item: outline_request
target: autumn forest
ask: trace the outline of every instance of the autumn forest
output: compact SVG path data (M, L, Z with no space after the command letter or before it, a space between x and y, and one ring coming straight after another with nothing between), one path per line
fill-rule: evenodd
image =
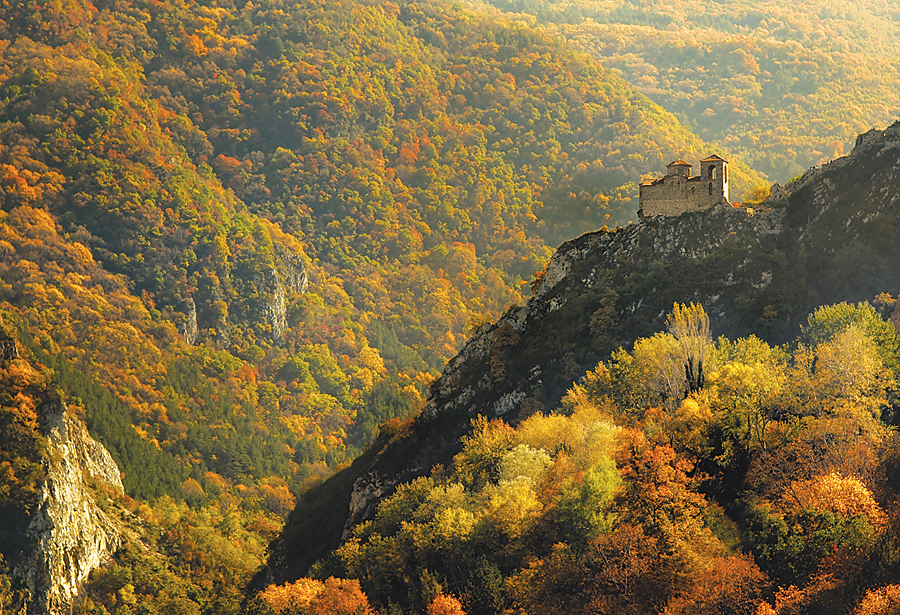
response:
M602 326L616 309L614 291L590 323L603 337L604 359L573 377L562 398L500 418L485 412L471 419L452 459L386 491L367 519L348 529L339 546L285 583L263 584L261 573L299 498L384 444L408 439L447 362L540 287L557 246L586 232L637 223L638 183L678 157L694 161L716 151L731 162L731 200L762 209L770 186L850 151L857 134L897 119L897 15L884 3L809 20L815 1L791 11L745 0L721 15L690 1L681 17L652 2L489 2L314 0L0 0L0 514L0 614L31 599L19 573L54 458L45 408L62 403L112 455L125 491L87 480L88 488L121 537L121 545L79 585L76 615L563 614L900 613L900 471L896 427L900 422L900 286L815 309L787 339L718 335L703 305L686 296L657 316L658 329L647 336ZM704 67L713 59L729 78L719 83ZM746 15L772 9L765 24ZM824 25L841 36L814 36Z

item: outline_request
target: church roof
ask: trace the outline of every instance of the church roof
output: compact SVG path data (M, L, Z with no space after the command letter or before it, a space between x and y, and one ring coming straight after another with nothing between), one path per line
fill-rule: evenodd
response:
M682 159L678 159L666 165L667 167L676 166L692 166L691 164Z
M728 161L715 154L701 160L700 162L715 161L717 161L728 162Z

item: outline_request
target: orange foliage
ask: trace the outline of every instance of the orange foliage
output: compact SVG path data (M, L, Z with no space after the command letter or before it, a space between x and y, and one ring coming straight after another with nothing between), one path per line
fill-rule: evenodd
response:
M811 480L793 482L783 497L785 506L791 508L812 508L834 512L844 517L860 515L865 517L874 528L883 528L887 522L887 517L864 484L856 478L843 476L838 473L834 472L819 476Z
M372 612L367 598L361 589L358 581L330 577L324 582L307 578L300 578L295 582L277 586L270 586L259 594L260 599L276 613L280 614L291 609L301 608L310 615L370 615Z
M706 505L705 498L691 488L693 481L690 475L694 464L678 456L670 446L657 446L643 452L622 469L622 476L631 483L631 488L626 497L630 513L635 519L656 529L669 547L687 540L709 537L701 517L702 510Z
M591 543L586 554L586 565L590 574L585 596L596 613L637 610L663 598L670 592L671 576L661 566L665 560L655 537L647 535L641 526L621 523L612 534L602 534Z
M427 615L466 615L461 605L457 599L452 596L441 594L437 594L427 608Z
M812 578L805 587L799 588L792 586L780 589L775 598L775 606L773 610L775 615L801 615L805 613L817 613L824 615L827 607L833 608L841 602L837 599L845 588L844 583L830 574L821 574Z
M306 578L301 578L294 582L277 586L273 585L268 587L258 594L262 601L276 613L281 613L291 608L300 607L304 608L325 589L325 584L317 580Z
M900 615L900 585L891 585L881 588L868 591L853 613L853 615Z
M309 604L309 615L371 615L372 611L369 605L367 597L362 591L358 579L341 579L330 577L324 583L324 589Z
M295 503L295 498L284 481L276 477L270 477L260 482L259 491L265 503L265 509L285 519L294 507Z
M715 558L710 568L701 572L689 589L671 601L667 606L664 615L702 613L706 615L727 614L752 614L767 583L767 576L759 570L752 557L748 555Z

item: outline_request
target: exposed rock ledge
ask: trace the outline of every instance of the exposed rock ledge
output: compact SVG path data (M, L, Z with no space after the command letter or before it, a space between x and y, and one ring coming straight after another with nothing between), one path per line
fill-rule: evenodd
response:
M120 533L113 521L99 508L91 491L85 484L85 480L101 482L123 491L119 470L108 451L88 434L85 424L68 413L65 404L57 401L46 403L40 408L49 442L46 481L42 488L40 504L35 508L27 532L31 548L14 568L13 579L27 590L27 614L70 614L80 588L92 571L102 565L121 544Z

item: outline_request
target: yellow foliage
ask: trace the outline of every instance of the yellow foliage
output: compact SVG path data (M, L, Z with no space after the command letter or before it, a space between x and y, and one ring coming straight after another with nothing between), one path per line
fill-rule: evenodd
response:
M837 398L851 399L860 402L873 397L879 399L883 398L885 389L890 384L891 376L884 368L878 354L876 344L853 324L835 336L833 340L820 344L816 348L816 387ZM878 401L868 402L874 408L880 405Z
M473 435L462 437L463 451L456 455L454 459L458 475L464 483L470 486L480 487L493 477L498 468L499 463L513 442L515 432L511 427L501 420L495 420L489 421L485 416L480 415L472 420L473 430Z
M751 363L733 362L724 365L708 377L708 385L717 389L722 397L727 397L746 407L757 406L765 403L780 394L785 384L786 377L782 367L768 362Z
M366 392L370 392L374 385L374 376L372 370L364 367L355 371L351 377L351 386L353 390Z
M518 441L531 447L552 452L565 442L565 433L571 418L554 413L547 415L538 413L529 417L517 428L516 435Z
M564 449L568 451L572 461L579 469L586 470L595 465L602 457L612 457L620 427L616 426L600 408L590 403L578 405L572 415L564 416L553 413L546 415L538 413L531 416L520 425L515 435L517 441L536 449L542 449L553 455Z
M302 437L310 433L315 431L315 426L312 418L300 415L291 415L293 416L279 417L279 419L282 425L298 437Z
M131 605L137 603L137 598L134 585L128 583L118 590L117 597L122 604Z
M746 207L754 207L760 205L770 194L770 186L766 184L763 184L752 187L750 190L744 197L743 204Z
M425 502L421 506L416 514L418 518L426 520L436 516L442 509L453 508L467 508L469 503L469 495L462 484L458 483L452 483L448 484L440 484L432 486L429 490L425 498ZM425 486L429 483L423 483Z
M492 520L495 525L509 537L516 537L520 535L526 530L529 523L541 511L542 506L532 486L532 481L526 477L520 477L511 481L502 481L497 485L488 485L483 492L487 512L486 516Z
M453 507L447 507L438 511L429 527L431 536L447 543L457 540L467 538L473 531L477 522L475 514L463 508Z
M268 587L259 594L260 598L276 613L281 613L291 608L303 608L308 607L312 600L318 596L325 588L324 582L307 578L300 578L295 582L277 586L273 585Z
M686 451L698 458L709 452L710 447L706 431L713 418L712 411L701 395L694 394L683 400L665 425L665 430L672 440L672 445L678 450Z
M382 358L378 349L368 346L366 346L359 351L358 360L361 365L375 373L384 376L386 373L386 369Z
M520 444L507 453L500 462L500 481L511 481L520 478L526 478L534 484L539 481L544 471L551 462L550 456L543 449L535 449L525 444Z

